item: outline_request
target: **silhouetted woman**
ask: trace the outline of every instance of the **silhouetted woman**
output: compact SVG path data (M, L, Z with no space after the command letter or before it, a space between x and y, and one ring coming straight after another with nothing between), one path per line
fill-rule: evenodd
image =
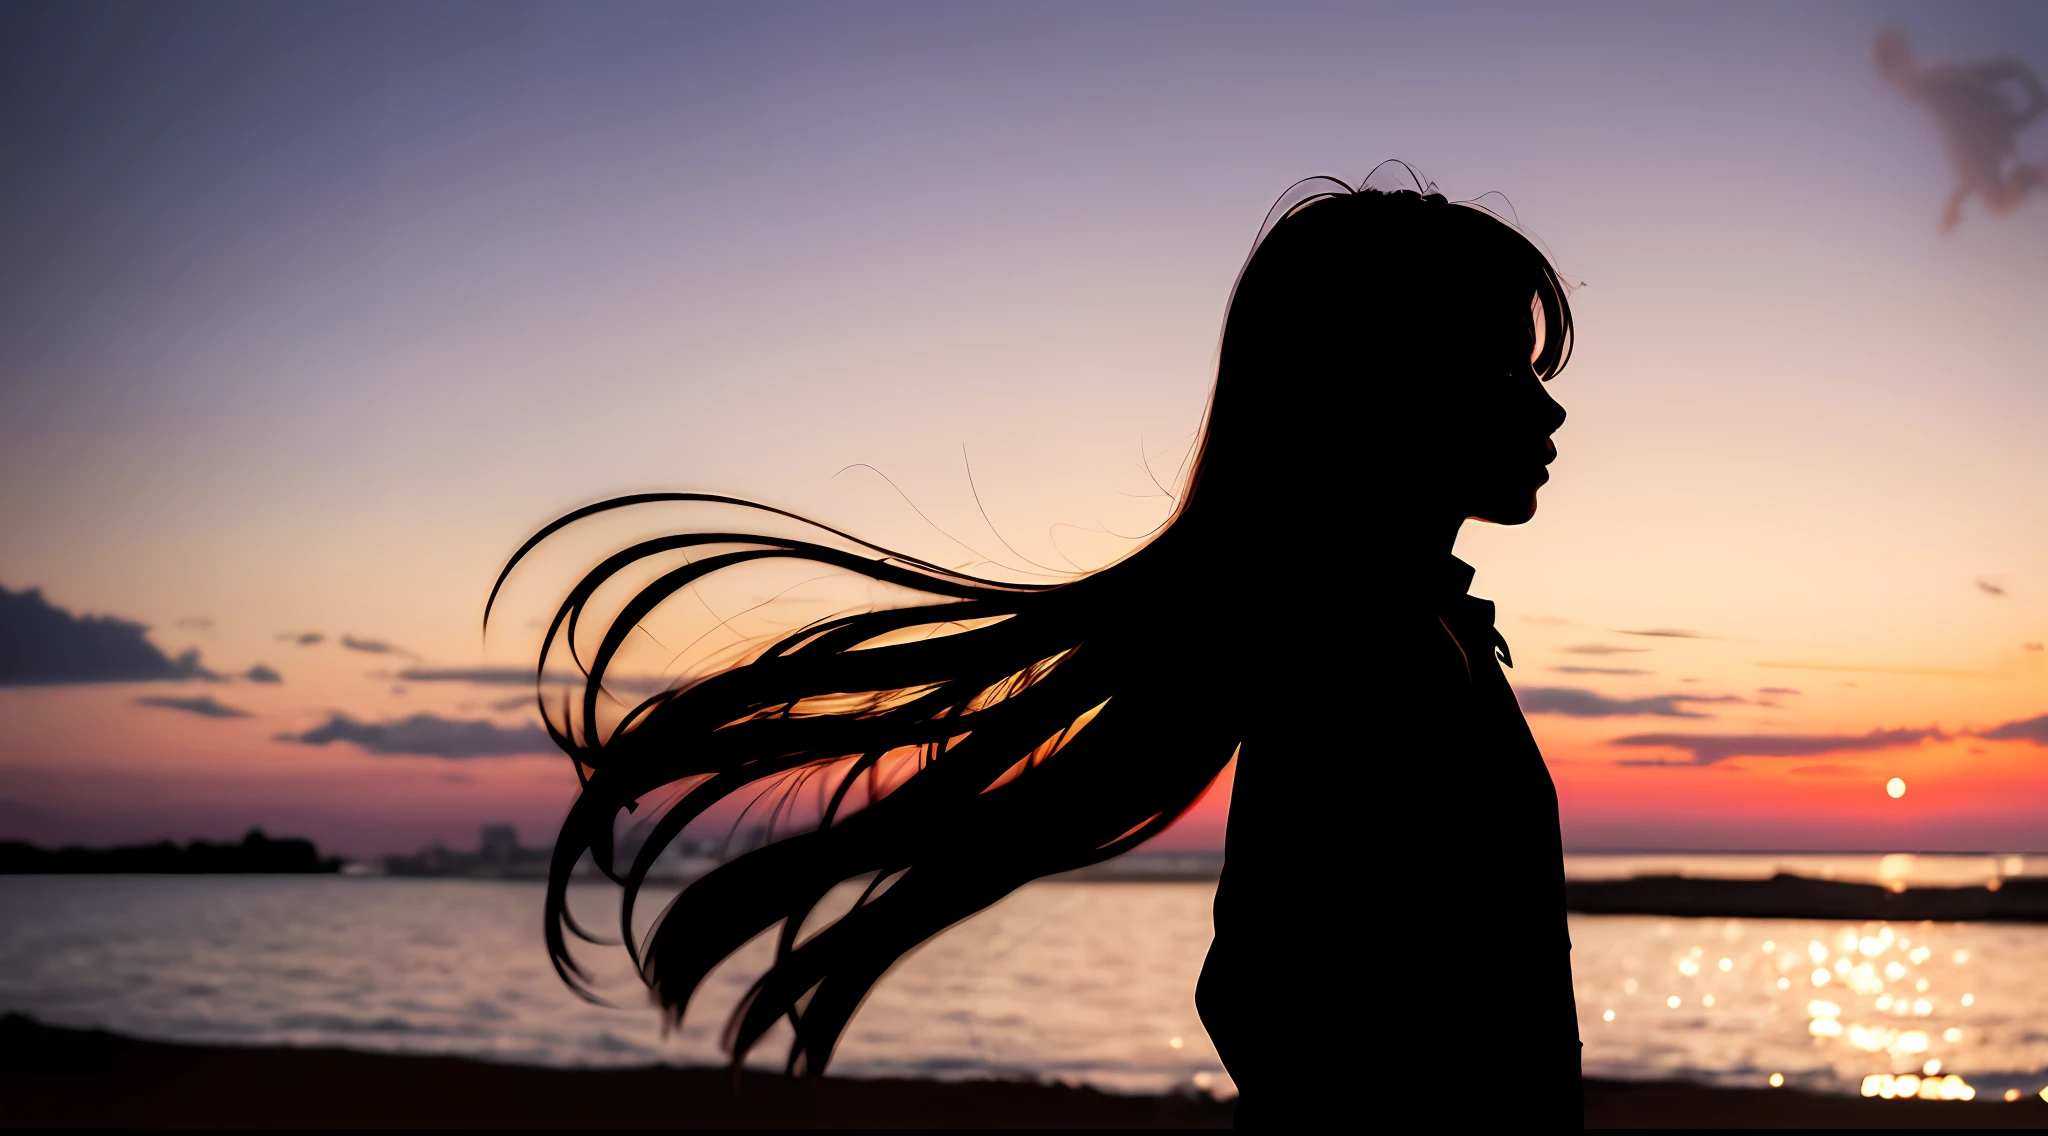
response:
M657 1000L679 1018L710 970L757 934L780 926L776 960L734 1011L726 1038L736 1064L778 1019L794 1027L789 1069L818 1074L864 995L904 953L1032 880L1120 855L1170 826L1238 756L1212 946L1196 996L1201 1015L1241 1093L1240 1123L1327 1122L1411 1093L1522 1124L1579 1124L1579 1065L1554 787L1499 667L1508 651L1451 547L1464 520L1528 521L1564 414L1543 386L1570 354L1571 319L1559 278L1536 247L1490 212L1413 192L1380 193L1320 178L1296 187L1243 270L1229 306L1211 405L1174 515L1148 542L1109 567L1052 585L978 579L814 525L802 539L765 532L688 532L627 547L592 570L562 603L546 642L584 668L580 697L552 710L550 725L583 782L556 847L547 904L547 944L565 980L584 988L567 946L566 882L586 851L627 888L627 944ZM713 573L789 558L896 586L913 600L841 615L752 646L744 658L603 723L604 677L635 626L661 603ZM823 810L799 831L732 859L684 889L643 945L631 942L631 899L663 847L715 803L767 790L786 806L802 784L817 790ZM720 502L784 526L791 514L712 495L654 494L593 505L544 528L505 568L566 523L606 510L658 500ZM671 798L631 863L614 862L614 826L624 809ZM631 570L640 583L594 635L578 625L600 587ZM859 902L804 940L797 934L835 885L867 880Z

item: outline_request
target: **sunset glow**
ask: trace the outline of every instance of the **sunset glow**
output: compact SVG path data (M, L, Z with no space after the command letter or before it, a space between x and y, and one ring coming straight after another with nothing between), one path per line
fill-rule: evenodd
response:
M461 20L366 26L334 4L229 40L181 33L80 42L64 66L19 61L35 142L11 192L0 448L0 586L68 616L103 614L146 624L155 673L17 677L0 691L0 836L60 843L234 836L256 823L362 856L472 838L489 821L545 841L576 787L538 725L531 674L539 628L575 572L662 523L592 524L511 585L488 639L478 631L485 591L507 555L549 518L615 492L716 489L794 509L911 554L1015 580L1065 579L1129 553L1169 512L1207 396L1229 287L1274 195L1307 173L1361 178L1390 156L1519 218L1577 281L1578 352L1551 389L1569 411L1537 519L1516 529L1469 523L1458 544L1513 651L1513 682L1556 781L1569 849L2037 850L2048 831L2048 459L2046 204L1936 230L1948 174L1932 131L1870 71L1877 11L1850 7L1320 8L1283 21L1256 8L959 10L944 19L828 6L797 22L742 8L562 9L479 39ZM1301 578L1271 609L1370 644L1378 608L1347 590L1347 558L1372 549L1379 485L1336 486L1327 529L1233 552L1295 558ZM742 643L733 621L817 618L809 597L705 588L677 604L726 632L678 641L653 622L639 645L658 679ZM1924 7L1904 20L1919 46L1946 59L2042 42L2024 9ZM1161 845L1219 847L1230 788L1220 783ZM1215 658L1187 713L1239 692L1274 660ZM1366 720L1346 761L1430 763L1431 753L1386 753ZM1304 817L1340 824L1348 808L1303 779ZM1358 446L1393 429L1359 405ZM1346 383L1397 383L1364 360Z

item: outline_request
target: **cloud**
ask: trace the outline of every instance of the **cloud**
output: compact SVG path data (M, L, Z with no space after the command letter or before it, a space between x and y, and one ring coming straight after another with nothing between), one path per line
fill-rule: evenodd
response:
M526 667L484 667L454 668L410 667L390 677L398 681L424 683L453 682L489 686L521 686L531 689L535 683L535 671ZM605 688L616 693L651 694L669 690L675 685L675 679L658 675L607 674ZM582 675L563 671L549 671L544 680L551 684L566 684L579 687L586 681Z
M2048 746L2048 714L2033 719L2010 722L1989 731L1982 732L1978 736L1991 740L2025 740L2040 746Z
M1711 639L1716 637L1688 630L1676 629L1652 629L1630 630L1616 629L1615 633L1643 637L1690 639Z
M484 720L457 720L424 713L382 723L360 722L337 711L323 725L300 734L281 734L275 739L316 746L337 742L351 743L370 753L389 755L420 755L453 759L558 753L551 738L538 726L503 727Z
M1519 689L1515 693L1526 714L1552 714L1575 717L1658 716L1686 718L1707 718L1713 715L1681 708L1680 703L1724 703L1745 701L1737 696L1698 696L1675 694L1633 699L1612 699L1582 688L1552 687Z
M292 642L302 646L316 645L322 642L325 637L323 633L315 631L307 632L287 632L281 633L276 637L282 641Z
M214 626L214 620L208 617L189 617L175 620L175 626L182 629L209 630Z
M1792 769L1790 773L1794 775L1823 776L1861 776L1867 774L1867 770L1854 766L1838 764L1820 764Z
M2003 587L1986 579L1980 578L1975 581L1976 587L1985 594L1996 597L2003 597L2007 595L2007 590Z
M534 695L519 695L489 703L492 709L500 711L512 711L532 708L537 704Z
M209 695L194 697L151 696L139 698L135 701L142 706L175 710L210 718L243 718L251 716L249 712L220 703Z
M1553 672L1568 674L1589 674L1631 676L1651 675L1656 672L1639 668L1569 665L1550 667Z
M36 588L14 593L0 586L0 686L131 682L219 678L200 664L197 650L186 651L173 659L146 640L147 626L109 616L76 616L47 602Z
M344 633L339 641L344 648L366 653L379 654L407 653L398 648L383 641L361 638Z
M1962 670L1938 668L1811 663L1775 661L1758 661L1753 665L1764 668L1803 670L1820 672L1885 674L1955 678L2005 678L2007 672Z
M1864 735L1717 735L1666 733L1632 735L1610 740L1609 745L1643 748L1668 748L1686 750L1693 756L1688 762L1665 759L1629 759L1616 763L1625 766L1707 766L1736 757L1800 757L1839 753L1869 752L1914 744L1927 739L1945 740L1947 735L1932 727L1924 729L1874 730Z
M274 684L283 682L280 672L264 664L259 663L252 666L244 675L245 679L252 682Z
M1757 687L1757 693L1767 695L1798 695L1802 692L1793 688L1776 686Z
M1647 653L1650 648L1639 648L1623 647L1605 644L1582 644L1559 648L1563 653L1598 656L1604 656L1628 653Z
M399 680L424 683L443 682L459 682L480 685L515 685L532 686L535 682L535 671L529 667L500 667L444 668L413 667L400 671L396 676Z
M2026 642L2022 644L2024 650L2031 652L2042 652L2045 645L2041 642Z

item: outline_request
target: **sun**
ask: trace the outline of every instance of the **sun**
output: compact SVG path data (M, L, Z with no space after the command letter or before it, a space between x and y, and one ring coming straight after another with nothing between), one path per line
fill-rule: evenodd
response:
M1885 784L1885 790L1892 799L1902 798L1906 791L1906 784L1902 778L1894 777Z

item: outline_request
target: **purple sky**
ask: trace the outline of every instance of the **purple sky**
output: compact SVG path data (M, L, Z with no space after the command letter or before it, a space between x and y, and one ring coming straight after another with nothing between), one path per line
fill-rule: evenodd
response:
M1036 558L1102 562L1126 545L1055 524L1133 532L1158 519L1139 453L1170 473L1199 421L1227 288L1269 202L1295 178L1405 158L1459 199L1498 189L1583 289L1580 354L1556 390L1571 412L1544 515L1526 531L1473 530L1461 544L1524 664L1515 681L1646 708L1699 692L1691 733L1833 737L1938 727L1943 740L1791 763L1752 756L1695 768L1621 766L1646 754L1614 739L1672 732L1657 716L1537 714L1576 844L1639 843L1643 831L1684 831L1689 845L1971 845L1990 824L2009 845L2048 830L2048 807L2013 803L2037 748L1967 735L2048 712L2048 673L2024 644L2048 639L2048 464L2039 455L2048 417L2048 204L1934 232L1949 176L1931 125L1871 74L1871 36L1896 23L1926 58L2048 57L2048 8L2011 5L489 4L8 4L0 18L0 586L150 625L150 642L227 675L267 663L284 682L0 688L0 837L129 839L292 827L359 854L409 846L507 816L538 839L572 789L564 764L523 756L456 758L276 741L334 720L385 727L420 714L520 731L519 687L401 675L525 661L517 629L480 644L475 622L492 573L525 534L562 510L617 491L712 488L784 504L937 557L957 550L855 462L881 466L950 536L990 548L960 457L1004 537ZM136 702L206 694L247 718ZM1897 803L1873 788L1900 768L1917 788ZM1642 628L1697 629L1691 640L1621 635Z

